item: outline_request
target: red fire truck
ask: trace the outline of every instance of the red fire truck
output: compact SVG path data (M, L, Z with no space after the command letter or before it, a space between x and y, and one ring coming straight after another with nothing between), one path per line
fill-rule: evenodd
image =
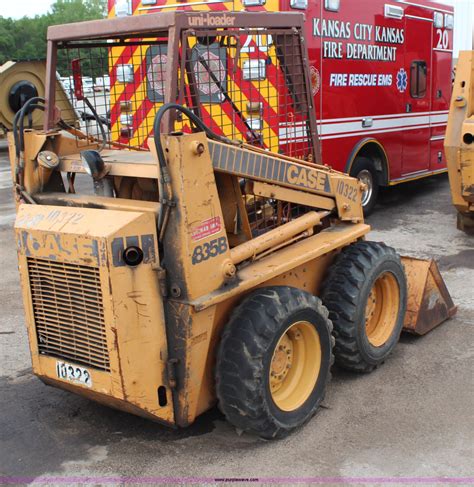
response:
M423 0L221 0L109 0L109 16L142 15L175 9L203 12L201 22L206 22L206 11L291 11L304 13L306 20L306 39L314 100L314 107L324 163L358 177L367 184L363 205L367 213L373 209L380 188L444 172L446 167L443 145L451 93L451 84L454 15L452 7L439 2ZM248 59L239 66L241 79L236 79L239 74L222 45L206 43L208 51L204 63L207 67L201 79L201 103L209 106L204 111L209 125L217 116L228 120L228 131L223 123L218 124L226 135L245 139L249 132L255 139L255 132L260 132L263 147L299 157L298 149L307 139L306 122L285 109L276 81L272 81L271 39L261 39L254 36L242 42L239 51L247 53ZM117 142L141 145L151 132L152 123L143 123L147 118L152 119L163 98L160 89L166 62L166 48L155 47L142 54L162 67L158 69L148 62L137 69L129 60L138 53L112 53L110 65L112 134L117 133ZM264 117L266 109L278 112L278 123L273 123ZM237 121L226 107L228 101L234 109L241 112ZM233 84L234 94L240 91L241 95L230 100L226 93ZM128 83L129 88L122 87L116 96L113 86ZM251 91L260 90L257 102L251 100ZM206 78L212 84L206 90L203 84ZM128 114L124 108L125 101L130 101ZM143 89L143 80L148 77L147 86Z

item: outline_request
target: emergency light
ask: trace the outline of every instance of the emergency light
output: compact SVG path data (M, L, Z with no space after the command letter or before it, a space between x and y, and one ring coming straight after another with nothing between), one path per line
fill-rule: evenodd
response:
M244 6L261 6L265 5L266 1L267 0L244 0L243 3Z
M385 7L385 17L398 19L402 19L404 15L404 11L402 7L386 4Z
M442 13L440 12L435 12L434 15L434 24L435 28L443 28L444 22L444 17Z
M338 12L340 7L340 0L325 0L325 9L329 11L331 11Z
M115 16L120 17L132 15L132 1L130 0L115 0Z
M251 59L253 60L248 60L243 63L243 70L242 68L243 75L243 79L247 81L251 81L266 80L266 67L265 60L261 59Z
M303 10L308 8L308 0L290 0L290 7L295 9L299 9Z
M263 120L260 118L249 118L248 117L247 122L252 130L259 131L261 131L263 128Z
M130 83L134 81L134 68L132 64L124 64L122 65L118 65L117 68L117 81L121 83Z
M129 114L121 114L120 117L120 123L123 125L128 126L132 126L133 124L133 115Z
M454 15L450 14L446 14L444 20L444 24L445 28L449 30L453 30L454 26Z

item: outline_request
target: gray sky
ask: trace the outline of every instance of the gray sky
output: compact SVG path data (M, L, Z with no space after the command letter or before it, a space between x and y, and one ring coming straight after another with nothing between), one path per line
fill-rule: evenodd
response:
M18 1L6 0L0 0L0 15L4 17L11 17L17 19L26 16L31 17L46 13L52 4L54 0L22 0Z
M53 2L53 0L22 0L18 1L12 0L0 0L0 15L4 17L20 18L24 16L32 16L46 13ZM442 3L466 3L472 0L442 0Z

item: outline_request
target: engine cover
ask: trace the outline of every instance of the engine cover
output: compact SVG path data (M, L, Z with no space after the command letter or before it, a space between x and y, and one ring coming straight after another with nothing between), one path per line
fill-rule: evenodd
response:
M171 392L166 378L167 344L163 305L156 270L159 263L156 233L155 216L152 212L140 212L34 205L20 205L15 226L23 295L34 372L45 382L89 397L112 406L173 424L173 412Z

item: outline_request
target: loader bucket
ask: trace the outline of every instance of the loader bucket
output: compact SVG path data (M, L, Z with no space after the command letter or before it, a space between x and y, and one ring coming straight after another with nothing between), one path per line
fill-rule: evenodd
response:
M456 314L458 308L454 304L444 281L434 260L425 260L408 257L402 257L402 261L406 272L408 287L408 293L407 308L403 331L418 335L424 335L442 323Z

